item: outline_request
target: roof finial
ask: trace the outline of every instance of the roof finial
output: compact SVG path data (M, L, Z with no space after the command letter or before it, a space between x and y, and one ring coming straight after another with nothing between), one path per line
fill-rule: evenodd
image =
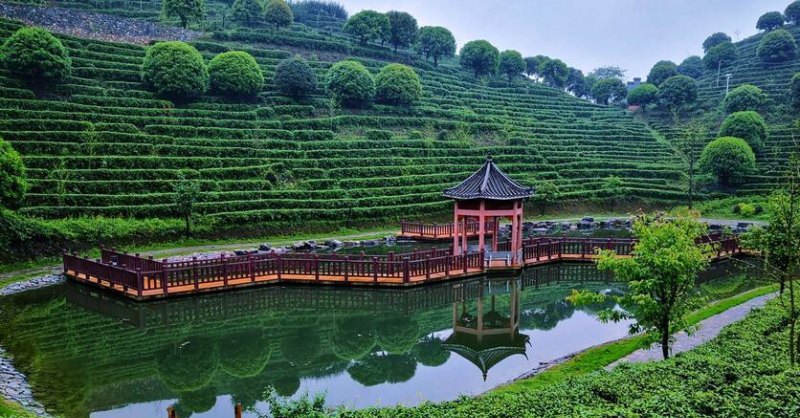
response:
M492 155L491 153L487 153L486 160L488 161L492 161Z

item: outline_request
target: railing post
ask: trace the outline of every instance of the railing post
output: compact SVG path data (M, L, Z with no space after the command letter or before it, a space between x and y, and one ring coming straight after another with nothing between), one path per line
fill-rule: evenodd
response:
M162 262L162 269L161 273L162 289L164 294L168 294L168 280L167 263L167 259L163 259Z
M197 270L197 257L192 257L192 279L194 286L194 290L199 290L199 278Z
M431 275L430 256L427 256L425 260L426 278L426 280L429 280Z
M314 264L315 276L315 280L318 281L320 280L320 276L319 267L320 266L319 259L319 255L315 255L314 258Z
M467 260L468 254L466 253L460 255L462 262L463 273L466 274L468 271L468 265Z
M346 284L349 280L349 267L350 263L349 256L345 256L344 263L344 281Z
M485 261L485 249L483 248L481 248L480 253L480 262L481 270L484 271L486 270ZM516 258L518 254L514 254L513 257Z
M283 260L280 254L278 254L277 257L277 276L278 280L281 280L282 278L283 264Z
M409 258L404 256L403 261L403 283L409 283L410 279L410 273Z
M136 270L137 286L137 297L141 298L142 297L143 289L143 278L141 274L141 268L137 268Z
M248 260L249 270L251 278L251 282L255 282L256 278L255 266L253 257L252 255L248 255Z
M221 259L222 265L223 283L223 287L226 288L228 287L228 282L227 265L227 261L223 252L220 257Z
M373 256L372 259L373 276L373 280L376 284L377 283L378 279L378 258Z
M243 407L241 403L237 403L234 407L234 418L242 418Z

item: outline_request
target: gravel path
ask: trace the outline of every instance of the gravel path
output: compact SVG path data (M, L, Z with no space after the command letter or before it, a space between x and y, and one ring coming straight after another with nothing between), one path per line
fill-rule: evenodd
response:
M672 355L687 351L716 337L725 326L742 319L753 309L762 307L771 299L779 294L776 292L754 298L700 322L698 330L690 336L683 332L677 334L671 350ZM606 370L611 370L624 361L636 363L662 359L661 344L655 344L648 349L640 349L607 366Z

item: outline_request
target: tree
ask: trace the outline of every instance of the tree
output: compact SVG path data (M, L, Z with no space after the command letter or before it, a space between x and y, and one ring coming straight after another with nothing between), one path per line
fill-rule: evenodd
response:
M710 70L717 70L726 67L734 62L738 56L738 49L732 42L723 42L708 49L703 59L706 68Z
M175 100L185 100L204 93L208 85L208 72L201 54L191 45L178 41L168 41L158 43L148 48L142 66L142 80L149 87L156 91L158 95Z
M501 53L499 59L499 65L498 67L499 73L507 76L509 82L511 82L514 77L516 77L524 72L526 68L526 64L521 54L515 50L506 50Z
M353 107L359 107L367 105L375 95L375 83L372 76L366 68L360 62L349 60L345 60L335 64L328 70L326 86L333 99L344 106Z
M187 28L189 21L202 21L204 10L203 12L204 5L203 0L162 0L162 17L167 18L178 17L183 28Z
M287 96L297 99L306 97L315 91L317 86L317 81L316 74L301 56L296 56L282 61L276 66L273 81L281 94Z
M605 78L597 81L594 85L591 90L592 97L600 104L609 104L609 101L614 102L622 100L627 97L627 89L624 83L619 78Z
M788 23L796 24L800 23L800 1L794 1L787 6L784 12L784 15Z
M464 67L472 70L475 77L483 75L489 75L495 73L499 64L499 50L486 40L475 40L467 43L463 46L460 52L460 64Z
M625 74L627 70L622 69L616 66L603 66L596 68L586 76L592 76L599 80L607 78L617 78L624 81L626 77Z
M731 114L725 119L720 128L719 135L739 138L745 140L755 153L758 153L763 147L764 142L768 136L767 125L763 117L756 112L752 111L739 111Z
M413 44L416 40L418 31L418 27L416 19L408 13L397 11L390 11L386 13L389 22L389 43L393 46L395 53L399 47L407 47Z
M611 175L604 179L601 187L600 194L608 199L611 211L613 211L616 205L617 200L625 196L625 189L623 185L622 179L617 176Z
M210 61L208 67L209 79L211 90L224 96L233 97L250 97L254 96L263 88L264 82L264 76L257 62L250 54L240 51L221 52Z
M231 18L235 21L247 25L255 23L261 20L265 12L264 5L261 0L235 0L231 8Z
M679 66L678 64L677 70L678 74L684 75L695 79L699 78L703 75L704 69L704 65L702 59L698 56L690 56L683 60Z
M793 105L796 109L800 109L800 73L796 73L792 78L790 84L790 93Z
M762 62L774 63L783 62L795 59L797 56L797 45L793 36L787 31L783 29L779 29L768 33L761 38L756 51L759 58Z
M642 83L628 92L627 99L628 104L641 106L642 110L646 110L647 105L655 103L658 97L659 90L655 85L648 83Z
M708 52L712 48L723 43L731 43L732 41L731 37L726 34L721 32L717 32L709 36L702 44L704 52Z
M543 78L543 81L550 86L556 88L563 88L569 75L569 70L567 65L560 59L549 59L541 65L540 73Z
M624 311L612 308L601 311L598 317L604 321L636 320L630 327L630 333L644 333L646 346L660 341L663 359L669 358L673 333L683 330L691 333L692 329L686 317L699 303L694 291L697 275L707 267L711 248L707 245L699 245L695 242L704 233L705 227L693 220L687 219L667 220L641 216L633 224L633 232L638 241L634 246L633 257L620 258L611 250L600 250L597 269L613 272L616 278L628 281L628 290L624 296L609 296L599 293L573 291L568 300L578 304L595 303L613 299L623 306L630 307Z
M185 233L187 237L191 236L191 218L194 213L195 205L199 200L201 195L200 184L197 180L188 177L187 173L179 172L177 181L173 184L175 212L179 216L185 220Z
M424 55L426 59L432 58L436 67L440 59L454 56L456 49L456 42L454 37L450 31L443 27L436 27L426 26L419 29L417 48L420 53Z
M288 4L283 0L270 0L265 9L264 18L266 23L274 27L275 30L288 27L292 24L294 19L292 11Z
M700 168L717 176L720 185L724 186L728 186L743 176L749 174L755 170L755 155L749 145L742 139L731 137L721 137L709 143L704 149L699 160Z
M566 87L568 91L572 93L577 97L581 98L589 95L590 91L586 83L585 78L581 70L575 68L569 67L569 74L566 81Z
M389 32L390 28L390 23L388 17L381 13L371 10L365 10L355 14L348 19L343 29L343 31L357 39L362 45L372 41L378 41L385 38Z
M403 106L409 106L420 99L422 92L422 88L419 76L416 73L411 67L397 63L385 65L375 77L376 91L376 100L381 103Z
M28 189L28 185L26 172L26 168L19 153L7 142L0 138L0 207L12 209L18 208L24 197Z
M756 26L757 29L766 31L770 31L780 27L784 24L784 17L780 12L776 11L771 11L773 12L768 12L759 17Z
M680 132L675 140L674 145L676 152L685 165L685 175L687 186L687 192L688 208L692 209L694 200L694 196L696 189L696 182L695 178L699 161L705 140L707 136L707 131L700 123L691 123L681 128Z
M682 75L678 75L669 78L659 86L659 99L669 108L677 111L683 107L696 101L698 93L698 88L696 83L692 78Z
M647 77L647 82L656 86L660 86L664 81L671 77L678 75L677 66L673 61L663 60L656 63L651 69Z
M532 200L539 205L540 215L544 215L547 206L556 202L561 198L561 194L555 182L547 180L539 183L535 189L535 193Z
M32 27L25 27L18 30L8 37L0 49L0 57L4 66L13 76L33 85L48 85L63 82L71 73L71 60L67 50L59 40L43 29Z
M542 68L546 62L550 61L550 58L542 55L536 55L538 56L525 58L526 64L526 68L525 73L536 81L540 81Z
M766 94L759 88L750 84L746 84L735 88L723 99L723 107L726 113L730 113L749 110L756 111L760 110L766 100Z

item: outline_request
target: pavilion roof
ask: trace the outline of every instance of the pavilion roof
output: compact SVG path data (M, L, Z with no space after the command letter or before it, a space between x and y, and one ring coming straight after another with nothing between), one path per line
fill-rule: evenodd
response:
M522 186L500 170L489 155L481 168L457 186L444 190L443 196L459 200L478 199L505 200L513 200L531 197L535 191L533 187Z

